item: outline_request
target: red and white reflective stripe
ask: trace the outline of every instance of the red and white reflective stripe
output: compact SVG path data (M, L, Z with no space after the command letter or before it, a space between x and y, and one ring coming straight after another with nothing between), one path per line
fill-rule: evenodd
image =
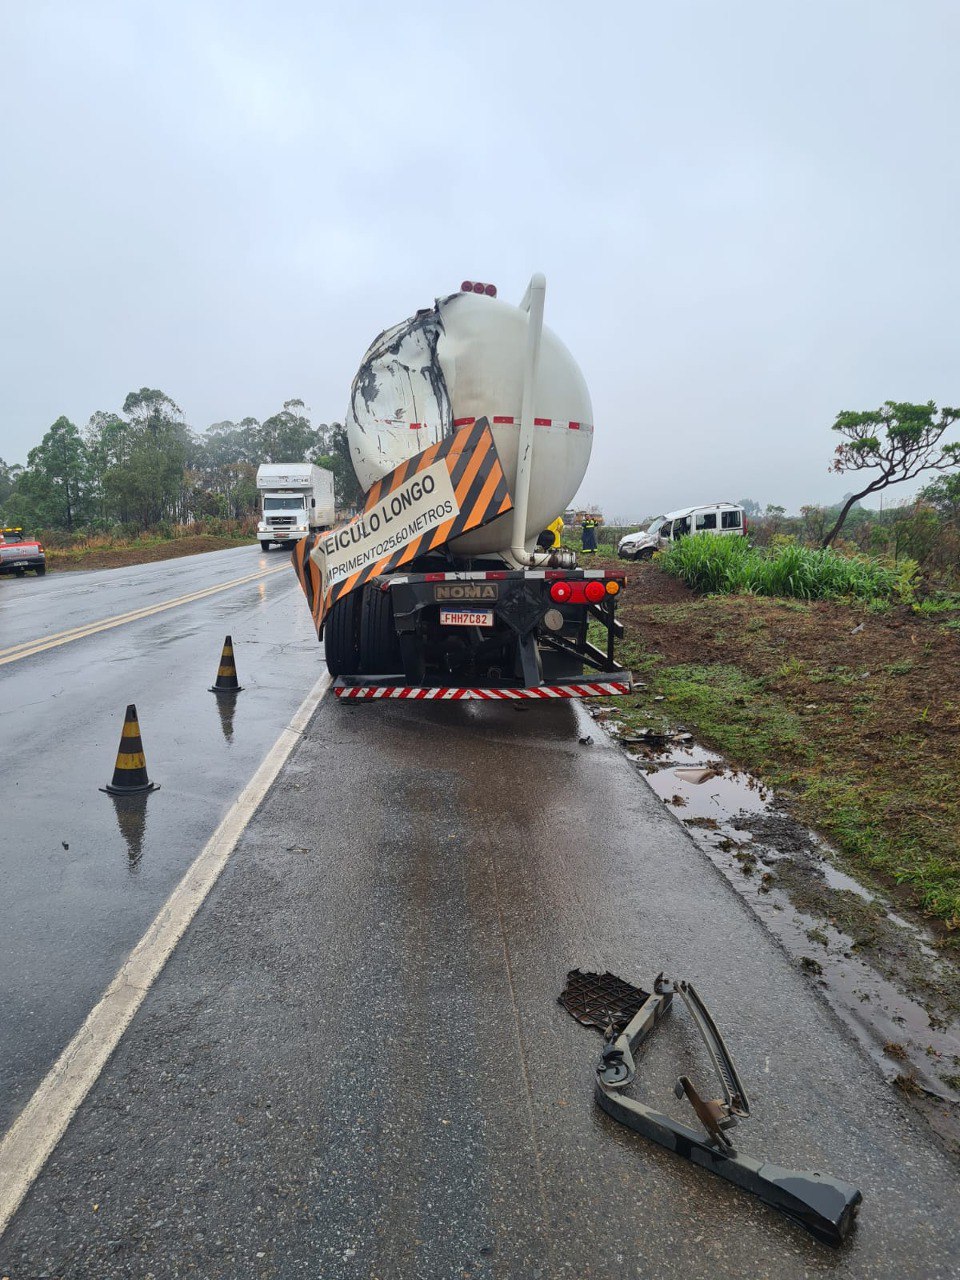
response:
M592 424L538 417L534 419L534 425L542 427L558 427L573 430L593 431ZM493 417L492 422L496 425L517 425L518 421L515 416L498 415ZM474 424L477 420L475 416L469 416L454 419L453 426L457 428ZM412 422L408 424L410 430L428 429L432 424L417 422ZM402 419L391 420L398 425L402 425Z
M626 681L607 681L514 689L449 687L434 688L411 686L334 686L334 693L339 698L366 699L462 700L503 700L577 698L622 694L630 692L630 683Z
M538 417L534 419L534 426L551 427L559 427L574 430L593 431L592 424ZM495 415L492 419L493 425L518 425L518 420L515 416L505 415ZM472 424L477 420L474 416L454 419L454 426L459 427Z
M433 582L493 580L518 580L521 574L526 579L545 579L548 570L496 570L494 571L468 571L435 573L428 579ZM576 569L568 571L548 571L555 575L572 580L589 579L610 579L621 581L626 577L624 573L617 571ZM421 582L427 580L427 575L390 575L388 580L390 586ZM512 579L505 576L509 573L517 574L516 578Z

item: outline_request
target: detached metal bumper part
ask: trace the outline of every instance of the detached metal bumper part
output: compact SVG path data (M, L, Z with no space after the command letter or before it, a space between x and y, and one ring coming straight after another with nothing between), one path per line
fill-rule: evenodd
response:
M737 1152L727 1132L750 1114L746 1093L721 1035L695 988L689 982L672 982L659 975L651 995L608 973L593 974L572 970L559 1002L580 1022L600 1029L606 1039L596 1071L595 1101L613 1119L752 1194L798 1223L824 1244L836 1247L843 1243L853 1227L863 1196L857 1186L818 1172L793 1170ZM686 1074L678 1079L675 1091L677 1098L687 1097L704 1128L702 1134L624 1093L637 1074L637 1052L668 1012L677 994L703 1038L721 1086L722 1098L704 1099Z

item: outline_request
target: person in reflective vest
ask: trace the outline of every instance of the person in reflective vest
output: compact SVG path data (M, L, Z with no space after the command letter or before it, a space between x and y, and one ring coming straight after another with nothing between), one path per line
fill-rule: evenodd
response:
M597 530L600 524L600 520L590 514L583 517L581 529L582 548L583 554L595 554L597 549Z

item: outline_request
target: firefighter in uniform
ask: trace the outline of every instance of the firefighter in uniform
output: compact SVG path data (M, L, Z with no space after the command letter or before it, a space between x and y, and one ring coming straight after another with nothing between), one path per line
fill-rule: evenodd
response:
M583 517L581 529L582 549L583 554L595 554L597 549L597 530L601 521L590 513Z

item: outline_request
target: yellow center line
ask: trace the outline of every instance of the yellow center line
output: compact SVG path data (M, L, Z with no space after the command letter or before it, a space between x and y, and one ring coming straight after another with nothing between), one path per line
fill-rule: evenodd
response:
M87 624L32 641L25 642L0 650L0 666L4 665L106 630L158 614L164 611L200 600L255 580L281 572L289 571L284 564L275 568L260 571L164 602Z

